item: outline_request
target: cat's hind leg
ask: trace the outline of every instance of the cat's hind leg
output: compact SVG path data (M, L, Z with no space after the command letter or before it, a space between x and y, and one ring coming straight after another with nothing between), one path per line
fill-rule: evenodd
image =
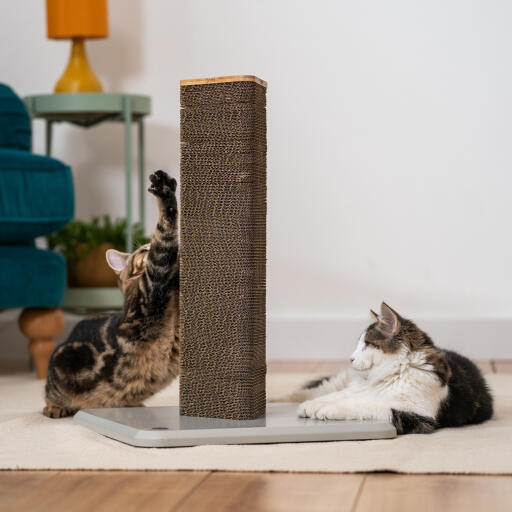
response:
M396 429L399 435L411 433L432 433L436 428L436 423L434 419L430 417L424 416L414 413L392 409L392 422Z

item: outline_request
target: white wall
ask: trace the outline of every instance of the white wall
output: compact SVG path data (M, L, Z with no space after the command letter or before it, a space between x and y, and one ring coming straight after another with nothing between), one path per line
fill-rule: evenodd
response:
M512 117L512 73L510 63L512 4L506 0L356 1L200 0L110 0L111 38L89 44L90 58L107 91L141 92L153 96L153 113L147 124L147 169L165 168L177 176L179 161L179 79L230 74L255 74L268 81L268 206L268 308L270 316L360 317L384 298L407 316L431 318L512 318L510 263L512 259L510 188L512 181L511 121ZM47 40L43 0L25 0L21 2L2 2L0 13L0 79L11 84L21 94L50 92L67 59L69 43ZM55 132L55 155L74 166L78 217L105 212L120 216L123 211L122 128L113 124L88 131L61 125ZM35 150L43 151L42 126L37 126ZM148 230L155 222L156 208L148 204Z

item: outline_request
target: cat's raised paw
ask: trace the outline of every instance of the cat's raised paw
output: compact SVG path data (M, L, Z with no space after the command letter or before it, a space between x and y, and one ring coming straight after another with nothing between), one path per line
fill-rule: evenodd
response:
M159 170L154 173L150 175L151 186L149 187L148 191L154 195L162 199L168 198L174 195L177 187L177 183L175 179L170 177L168 174L161 170Z

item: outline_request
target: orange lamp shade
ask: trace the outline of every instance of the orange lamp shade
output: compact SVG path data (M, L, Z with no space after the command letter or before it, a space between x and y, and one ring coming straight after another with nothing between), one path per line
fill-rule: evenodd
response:
M67 39L75 37L94 38L108 37L108 25L107 0L47 0L47 18L48 38L55 39Z

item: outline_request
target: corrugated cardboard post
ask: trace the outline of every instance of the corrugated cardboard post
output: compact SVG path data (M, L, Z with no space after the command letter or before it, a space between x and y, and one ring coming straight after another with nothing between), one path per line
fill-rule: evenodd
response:
M265 279L266 257L266 82L252 76L234 76L181 81L181 176L180 305L182 346L180 388L180 415L234 419L253 419L265 415Z

